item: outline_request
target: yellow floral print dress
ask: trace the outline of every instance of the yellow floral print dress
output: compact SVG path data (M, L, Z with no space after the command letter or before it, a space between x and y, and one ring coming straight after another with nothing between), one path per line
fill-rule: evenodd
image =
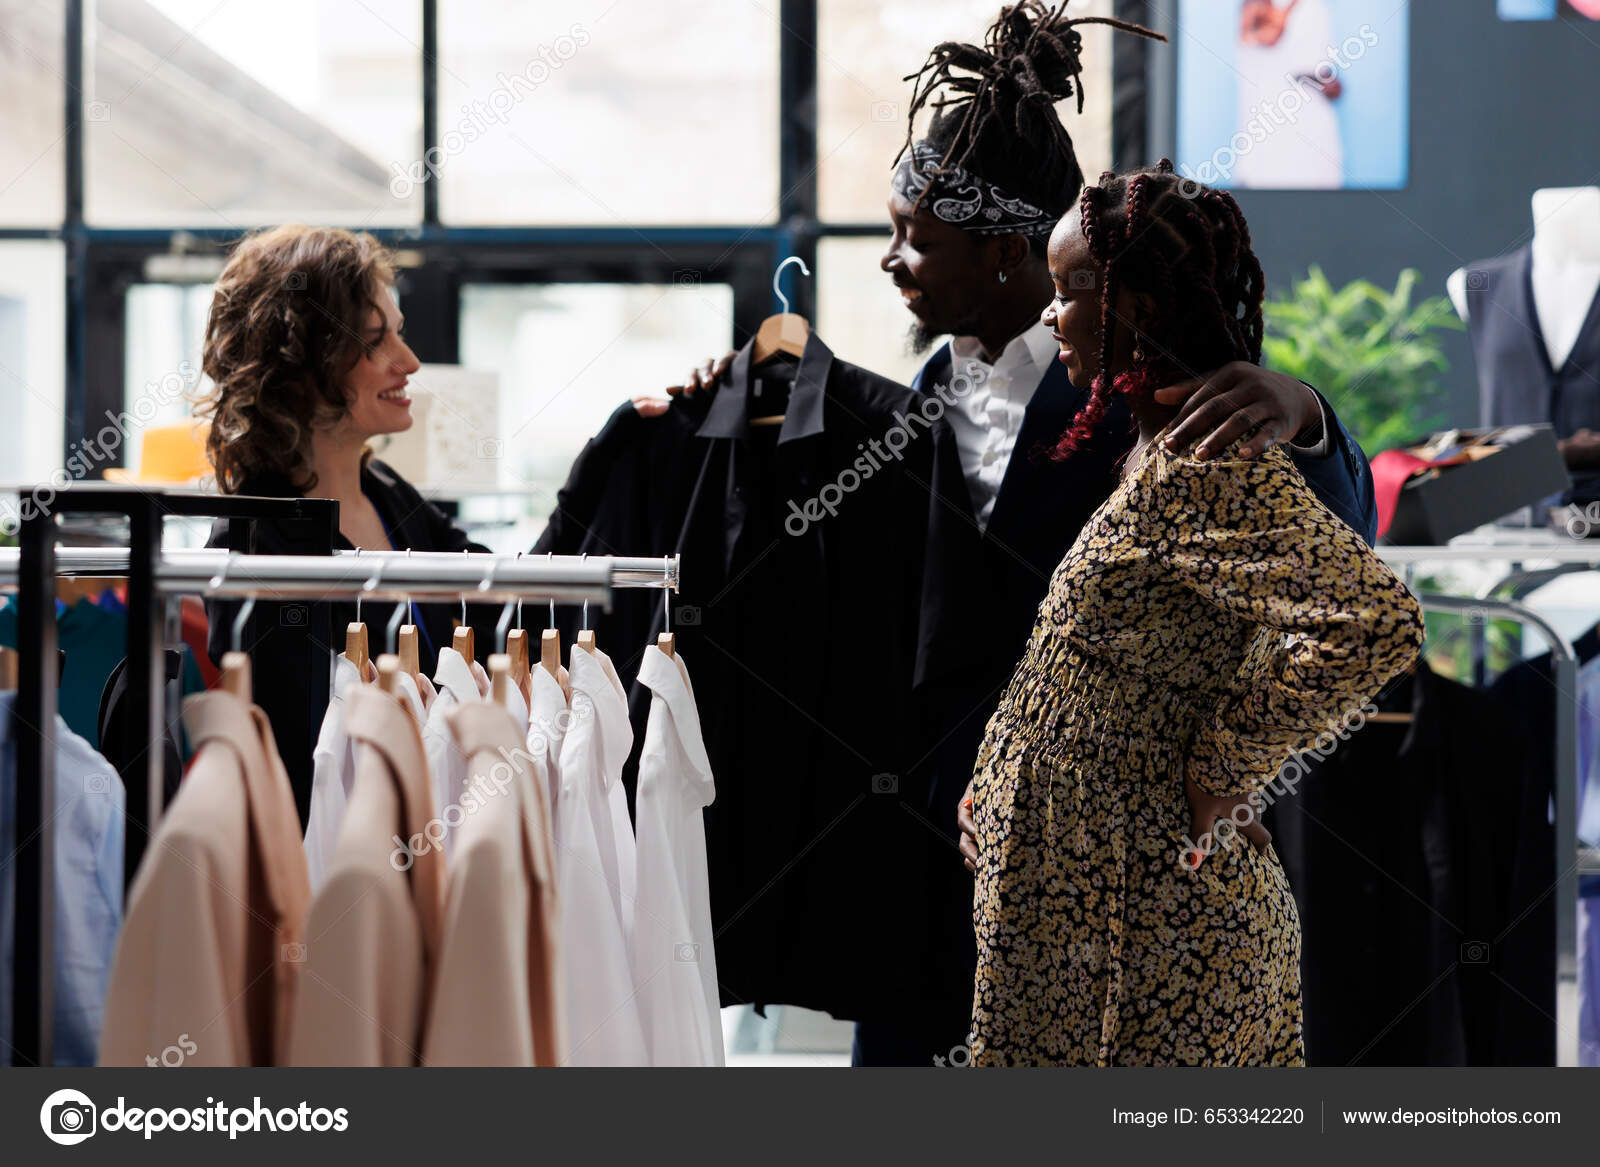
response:
M1190 816L1182 782L1185 768L1201 788L1222 797L1262 788L1292 752L1308 748L1415 662L1424 636L1420 609L1412 595L1363 540L1319 501L1281 448L1244 462L1231 449L1209 462L1166 451L1157 440L1089 522L1055 572L1024 656L987 730L976 768L973 809L980 853L974 901L978 949L972 1041L976 1065L1303 1065L1298 916L1277 855L1237 838L1192 871L1184 861Z

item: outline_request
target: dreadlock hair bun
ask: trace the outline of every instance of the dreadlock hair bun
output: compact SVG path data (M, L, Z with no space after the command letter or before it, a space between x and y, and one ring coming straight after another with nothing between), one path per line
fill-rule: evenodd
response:
M1058 216L1070 208L1085 180L1071 139L1055 109L1056 103L1075 96L1080 114L1083 107L1080 27L1097 23L1162 41L1166 38L1138 25L1108 18L1065 18L1066 0L1052 7L1038 0L1025 0L1003 7L981 46L949 40L935 46L921 70L904 78L915 83L902 155L912 144L915 120L924 108L934 111L924 138L941 152L942 167L959 166L1050 213Z
M1079 207L1081 229L1099 273L1096 286L1101 290L1100 370L1092 384L1090 398L1053 452L1058 459L1090 443L1114 393L1138 394L1240 360L1259 364L1262 346L1264 281L1244 217L1232 195L1177 176L1165 158L1155 166L1123 175L1104 175L1098 184L1084 189ZM1139 365L1110 383L1105 371L1118 365L1116 300L1123 292L1144 294L1155 306L1140 324L1146 355Z

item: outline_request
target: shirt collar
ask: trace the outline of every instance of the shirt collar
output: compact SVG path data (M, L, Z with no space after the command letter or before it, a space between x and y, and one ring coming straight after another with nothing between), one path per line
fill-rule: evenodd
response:
M448 691L457 703L480 699L481 695L475 678L467 662L454 648L440 648L434 681L441 693Z
M779 444L824 433L823 405L833 354L813 330L809 335L796 372L778 438ZM726 381L716 394L705 419L697 431L698 436L710 438L744 438L750 433L747 422L754 337L735 356Z
M976 336L954 336L950 343L952 358L963 361L975 361L992 369L1004 368L1013 375L1025 365L1036 368L1041 376L1047 371L1059 348L1050 331L1041 321L1037 322L1010 340L994 362L983 360L981 343Z

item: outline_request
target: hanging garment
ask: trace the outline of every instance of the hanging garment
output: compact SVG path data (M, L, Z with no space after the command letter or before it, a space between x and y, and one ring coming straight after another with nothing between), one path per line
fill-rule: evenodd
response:
M654 694L640 761L637 793L639 886L633 929L633 966L641 1016L653 1066L721 1066L725 1063L707 868L703 809L715 799L714 779L702 737L692 685L680 653L669 656L653 644L645 649L638 680Z
M974 527L955 438L933 402L835 357L814 332L797 364L755 366L747 345L712 400L679 398L662 417L641 419L629 405L617 412L576 463L536 551L607 553L630 545L683 554L680 592L672 598L677 643L694 658L703 736L719 789L706 826L718 974L726 1003L788 1002L847 1017L892 1016L913 1008L940 970L924 944L932 911L971 911L926 893L933 849L964 876L955 852L928 823L929 745L912 692L921 678L948 667L967 641L938 643L931 632L950 604L981 612L948 585L958 566L933 563L941 555L963 555L967 545L932 533L943 525ZM593 621L602 644L652 644L661 622L660 595L619 595L612 612ZM788 380L783 424L751 428L747 418ZM647 687L633 684L629 705L637 743L643 742L652 697ZM625 684L635 681L626 659L618 661Z
M355 772L355 747L345 730L345 712L348 693L364 683L355 663L341 654L334 658L330 700L313 755L313 774L310 805L304 843L311 889L313 893L321 887L334 852Z
M531 694L527 747L533 759L533 767L545 797L553 837L559 838L558 828L559 758L566 730L571 718L566 696L556 678L541 666L530 670L529 683Z
M356 777L326 881L311 905L303 951L304 969L289 1050L290 1064L304 1066L399 1066L420 1064L439 949L445 875L443 855L432 841L437 834L426 765L417 726L402 702L374 687L359 686L347 697L346 732L358 744Z
M517 730L518 740L525 741L529 729L530 717L530 708L527 697L520 686L508 679L505 692L504 707L511 716Z
M446 647L438 653L438 667L433 680L437 691L422 727L422 740L425 752L427 772L430 776L433 804L442 820L450 806L457 805L465 787L466 763L448 727L447 715L451 709L483 699L477 681L467 661L455 649Z
M527 761L523 733L503 711L481 701L451 710L448 721L471 774L462 804L466 815L453 844L438 967L423 1059L427 1065L482 1066L558 1066L566 1056L558 945L560 924L554 879L554 858L543 794Z
M58 716L56 723L54 805L49 813L54 831L54 948L53 1064L57 1066L94 1066L101 1032L102 1014L123 910L125 790L118 773ZM17 763L12 729L16 693L0 691L0 855L7 859L0 863L0 1064L12 1065L12 979L15 957L15 886Z
M84 595L71 604L56 601L57 647L66 657L59 675L58 710L73 732L85 739L94 750L99 748L98 710L109 677L126 652L127 611L106 608ZM18 605L13 601L0 608L0 646L16 649Z
M605 653L573 647L571 659L572 706L559 758L557 877L561 916L561 954L567 998L569 1063L582 1066L635 1066L650 1064L633 983L630 939L636 877L634 839L621 789L620 769L632 743L626 703Z
M1409 678L1402 678L1374 703L1379 711L1410 713L1410 724L1359 720L1353 732L1285 766L1266 820L1295 894L1302 926L1307 1061L1313 1065L1520 1065L1554 1058L1554 913L1540 913L1551 883L1528 879L1527 851L1537 845L1547 868L1555 850L1541 799L1527 756L1532 744L1501 699L1440 677L1419 661ZM1530 976L1528 968L1549 967L1548 981Z
M195 1047L184 1064L204 1066L263 1066L284 1064L304 942L309 885L292 792L264 713L226 692L215 691L188 698L183 713L197 753L174 800L158 826L133 887L107 996L100 1064L138 1066L186 1037Z
M986 732L972 785L978 856L974 911L978 954L971 1057L974 1065L1290 1065L1303 1062L1298 921L1288 881L1275 854L1240 840L1189 868L1186 776L1218 798L1246 794L1265 787L1286 757L1357 711L1420 652L1424 626L1416 598L1358 535L1319 502L1281 448L1248 462L1228 455L1204 462L1165 450L1162 432L1089 522L1056 572L1028 648Z
M117 770L124 780L143 782L151 746L144 720L145 710L135 712L129 700L126 663L126 659L118 662L106 682L97 717L99 732L99 751ZM169 710L172 715L165 726L161 748L163 752L163 804L171 803L182 777L186 745L182 729L182 698L192 693L203 691L203 685L190 683L190 676L198 676L198 668L182 649L164 649L165 682L163 697L163 715Z
M326 662L327 635L341 636L346 624L357 619L354 602L315 604L263 600L256 606L244 648L252 657L257 702L268 714L294 787L302 823L308 814L312 772L312 753L328 696L311 694L303 679ZM393 549L423 552L486 552L389 465L370 457L361 466L360 489L376 510ZM213 526L206 546L273 555L295 554L326 555L332 550L354 550L348 539L310 520L219 519ZM459 604L412 604L413 621L419 630L419 660L424 673L434 672L436 651L450 645L453 616L460 616ZM218 598L205 601L210 624L209 653L214 662L229 648L230 627L242 601ZM285 475L264 472L241 483L238 494L282 498L302 496ZM490 643L501 608L497 605L470 605L467 617L481 643Z

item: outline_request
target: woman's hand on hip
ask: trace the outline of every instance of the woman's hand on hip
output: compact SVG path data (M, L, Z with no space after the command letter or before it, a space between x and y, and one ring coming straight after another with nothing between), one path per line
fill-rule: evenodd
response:
M959 848L967 870L975 874L978 855L976 826L972 815L973 801L973 782L969 781L969 785L960 800L957 811L957 822L960 833Z
M1271 842L1271 835L1261 822L1262 801L1259 792L1228 797L1217 797L1206 792L1186 774L1184 786L1190 814L1188 839L1193 848L1185 858L1191 870L1197 870L1203 860L1215 850L1219 842L1224 846L1231 845L1235 831L1259 851L1265 851Z

